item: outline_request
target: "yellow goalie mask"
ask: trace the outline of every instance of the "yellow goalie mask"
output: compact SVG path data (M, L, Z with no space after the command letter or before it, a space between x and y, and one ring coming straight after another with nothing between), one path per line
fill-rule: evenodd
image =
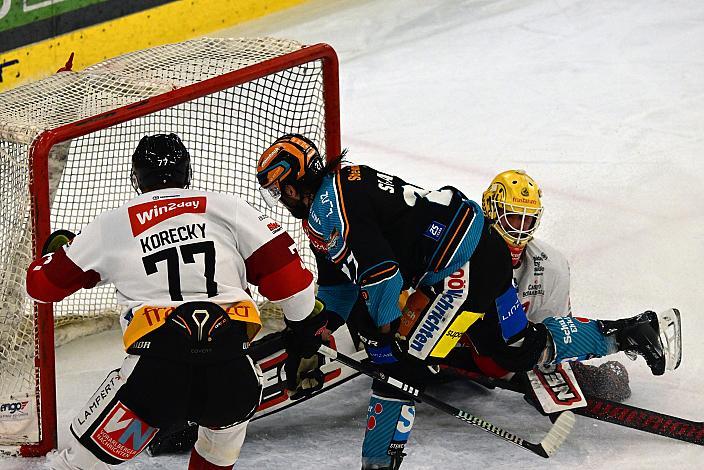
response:
M526 244L530 241L539 225L543 209L541 202L542 193L535 181L522 170L508 170L497 175L483 194L482 205L485 216L494 221L496 229L507 243L511 252L514 267L520 262L520 257Z

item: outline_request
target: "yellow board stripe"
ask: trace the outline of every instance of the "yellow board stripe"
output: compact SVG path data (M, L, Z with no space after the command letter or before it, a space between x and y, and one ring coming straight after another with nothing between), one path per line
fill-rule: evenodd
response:
M80 70L103 60L138 50L181 41L197 37L304 3L309 0L181 0L140 12L6 52L0 54L0 64L18 62L3 68L0 91L7 90L25 82L49 76L65 64L71 53L75 52L72 70Z

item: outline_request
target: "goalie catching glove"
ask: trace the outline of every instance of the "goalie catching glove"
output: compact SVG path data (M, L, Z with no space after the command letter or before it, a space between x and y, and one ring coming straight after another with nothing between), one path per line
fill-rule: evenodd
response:
M327 343L329 332L328 323L331 319L334 324L335 320L330 318L330 312L326 310L323 302L316 299L314 308L310 315L301 321L291 321L286 319L287 328L284 334L284 341L287 353L287 358L284 366L287 379L287 387L291 392L290 399L295 400L304 398L321 389L323 385L323 375L320 369L322 358L317 352L323 342Z

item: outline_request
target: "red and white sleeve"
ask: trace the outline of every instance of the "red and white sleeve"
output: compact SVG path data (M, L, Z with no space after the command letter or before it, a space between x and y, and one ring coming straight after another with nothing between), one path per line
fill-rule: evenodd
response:
M271 301L282 307L284 314L289 320L298 321L308 316L313 309L315 301L313 275L304 265L298 253L296 244L289 234L274 220L261 214L250 206L244 203L239 206L236 231L239 250L245 260L248 282L257 286L261 294Z
M58 302L82 288L90 288L95 286L101 279L99 274L92 270L85 271L78 266L67 256L63 247L52 254L48 254L32 262L27 270L26 283L26 290L29 296L35 300L43 303Z

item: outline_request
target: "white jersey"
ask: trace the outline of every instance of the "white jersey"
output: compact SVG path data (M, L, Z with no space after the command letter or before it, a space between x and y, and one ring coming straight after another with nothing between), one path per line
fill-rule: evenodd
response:
M269 217L260 213L236 196L194 190L169 188L142 194L120 207L102 214L84 228L63 253L57 253L54 260L44 261L44 265L58 264L67 259L83 271L83 279L91 273L99 284L111 282L115 286L119 303L125 308L121 321L124 330L131 319L131 312L143 306L175 306L188 301L206 300L222 305L230 305L242 301L252 301L247 289L248 281L260 286L260 292L271 300L282 302L285 314L293 320L300 320L311 312L314 300L312 276L302 265L293 241L279 224ZM77 269L64 262L55 272L64 273ZM57 279L50 266L40 266L50 278ZM66 289L62 296L78 289L74 285ZM281 282L292 278L297 280L290 282Z
M544 241L533 239L527 245L523 253L521 263L514 271L514 279L516 280L519 298L530 321L537 323L547 317L556 315L563 316L571 315L570 299L569 297L570 277L569 265L564 255Z

